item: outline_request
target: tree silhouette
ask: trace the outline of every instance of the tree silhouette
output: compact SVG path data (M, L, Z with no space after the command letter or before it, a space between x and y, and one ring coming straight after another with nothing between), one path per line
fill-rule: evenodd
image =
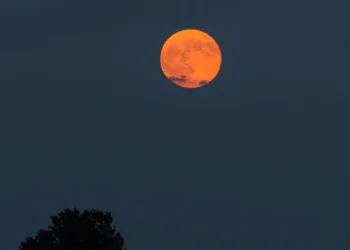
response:
M114 225L112 225L113 219L110 213L92 209L81 212L75 208L73 209L66 209L54 216L51 216L52 224L47 227L49 228L40 230L35 237L28 237L23 241L21 243L19 249L22 250L126 250L124 247L124 239L119 232L117 232Z

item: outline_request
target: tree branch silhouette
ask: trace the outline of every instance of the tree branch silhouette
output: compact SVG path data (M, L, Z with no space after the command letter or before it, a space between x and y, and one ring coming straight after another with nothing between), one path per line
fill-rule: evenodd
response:
M81 212L77 208L72 209L66 209L51 217L52 224L48 226L48 229L40 229L35 237L28 237L20 243L19 250L126 250L124 238L122 237L121 233L116 231L111 213L93 209Z

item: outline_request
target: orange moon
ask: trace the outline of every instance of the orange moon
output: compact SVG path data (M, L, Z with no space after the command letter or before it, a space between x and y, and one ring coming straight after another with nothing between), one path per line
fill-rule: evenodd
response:
M219 46L215 40L208 34L202 31L194 29L187 29L178 32L169 37L167 41L163 45L160 56L160 60L161 68L164 74L170 81L179 86L185 88L198 88L208 84L216 77L220 70L222 59L221 51Z

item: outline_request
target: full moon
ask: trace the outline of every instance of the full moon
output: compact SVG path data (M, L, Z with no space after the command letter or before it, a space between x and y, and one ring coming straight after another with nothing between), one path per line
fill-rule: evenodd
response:
M209 84L218 74L221 66L222 58L221 51L216 41L208 34L202 31L194 29L186 29L178 32L169 37L163 45L160 56L160 62L161 68L164 74L170 81L179 86L185 88L198 88Z

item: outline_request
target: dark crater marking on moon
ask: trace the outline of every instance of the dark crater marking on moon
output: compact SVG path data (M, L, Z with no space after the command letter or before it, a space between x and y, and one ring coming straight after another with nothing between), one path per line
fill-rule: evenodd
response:
M187 80L185 75L181 75L180 77L173 76L169 77L170 82L171 81L180 82L186 82Z

